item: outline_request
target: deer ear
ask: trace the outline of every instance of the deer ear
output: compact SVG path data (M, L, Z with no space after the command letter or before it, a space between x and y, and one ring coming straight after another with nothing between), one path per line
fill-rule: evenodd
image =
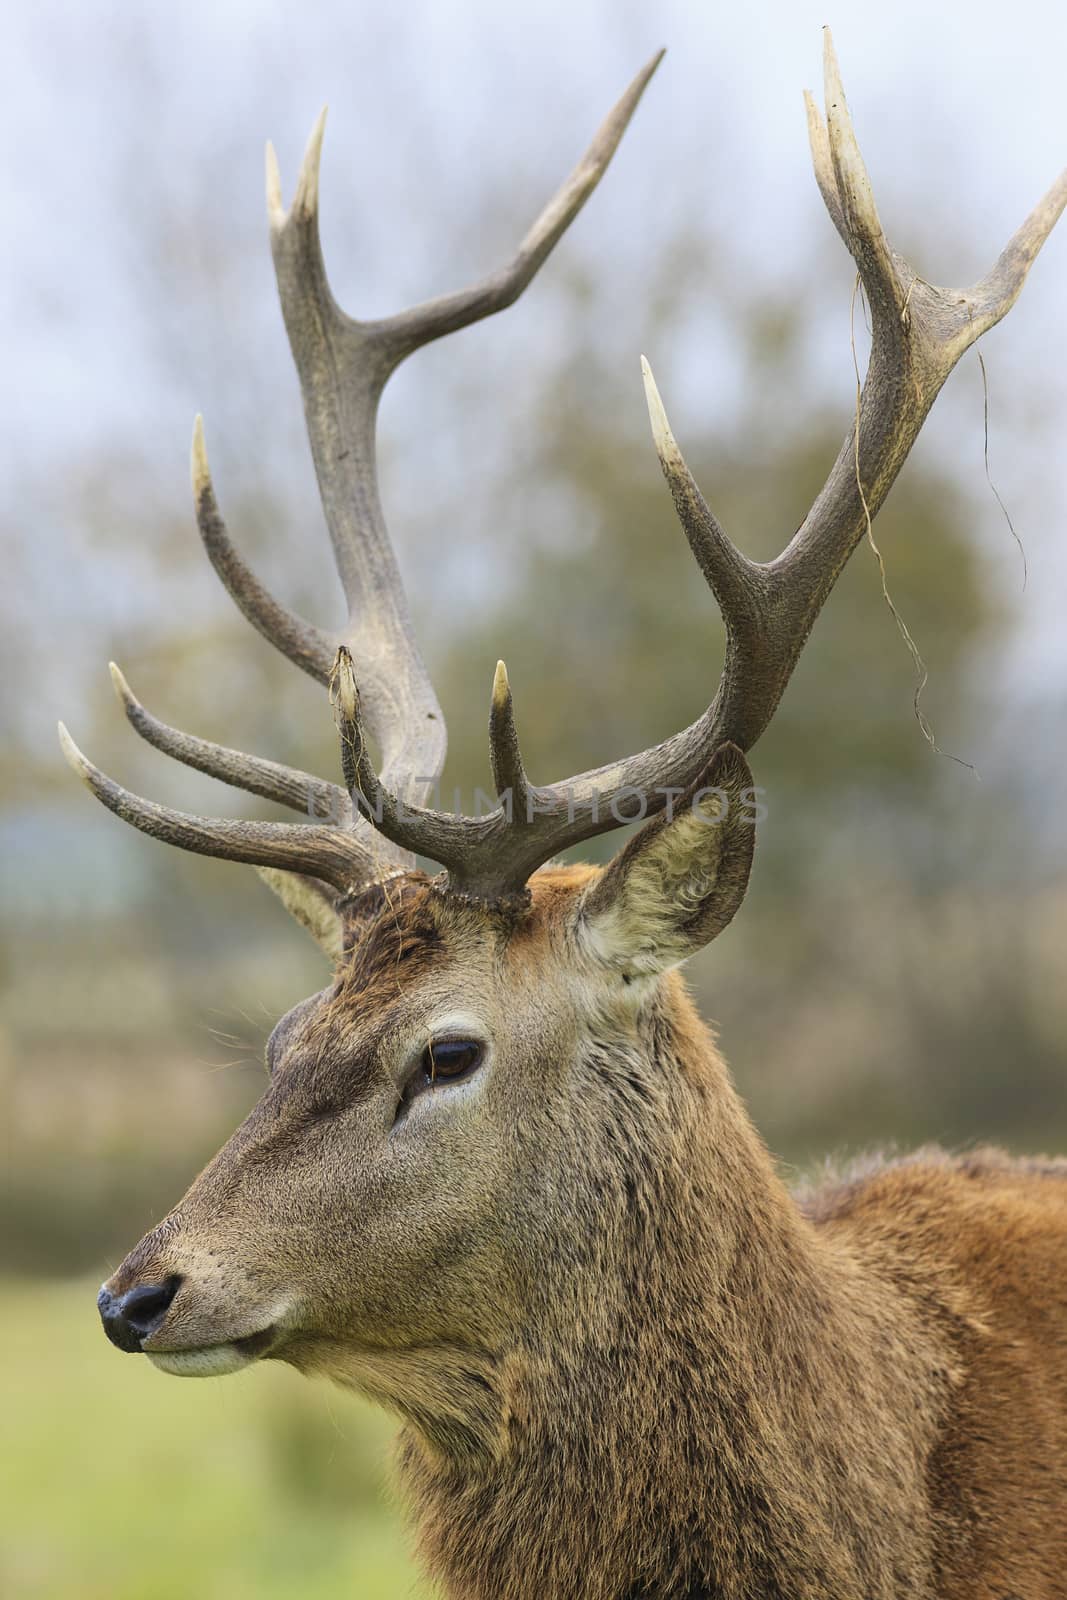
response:
M737 911L746 892L754 846L755 794L751 772L740 749L730 743L719 748L696 782L628 842L583 896L578 918L579 935L584 945L609 966L638 974L656 974L687 959L724 929Z
M279 898L293 917L312 937L332 962L339 962L343 953L342 920L336 908L337 893L327 883L308 875L266 867L256 866L256 873Z

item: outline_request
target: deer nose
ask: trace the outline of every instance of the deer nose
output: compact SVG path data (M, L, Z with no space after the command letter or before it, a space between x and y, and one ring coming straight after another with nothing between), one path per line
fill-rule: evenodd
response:
M138 1286L119 1296L114 1295L104 1286L98 1295L97 1304L105 1332L109 1340L121 1350L132 1353L141 1351L143 1341L159 1327L176 1294L182 1280L179 1276L170 1276L161 1283Z

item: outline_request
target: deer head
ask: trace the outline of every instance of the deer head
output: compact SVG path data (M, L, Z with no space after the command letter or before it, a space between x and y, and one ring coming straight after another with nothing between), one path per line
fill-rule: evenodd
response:
M442 1450L479 1449L500 1421L493 1376L522 1326L593 1325L618 1285L621 1244L661 1174L728 1162L732 1103L723 1067L696 1023L675 968L728 924L744 894L753 848L752 779L744 756L767 727L824 601L888 492L938 392L961 355L1012 307L1033 259L1067 201L1066 174L1019 229L987 276L966 291L933 286L890 247L880 222L827 34L824 119L807 97L815 176L832 221L852 256L870 307L873 348L856 416L815 504L779 557L750 561L729 539L704 501L672 434L647 362L644 377L653 438L686 538L726 622L725 667L702 715L658 745L548 787L526 776L504 664L493 681L488 740L499 805L484 817L449 815L429 804L445 755L445 722L415 642L379 499L375 458L376 407L388 376L416 348L508 306L523 291L600 180L660 58L640 72L506 267L476 286L375 323L349 319L331 297L318 240L320 118L287 212L273 150L267 150L267 199L276 275L349 622L336 637L290 613L261 586L231 542L217 505L198 419L191 468L199 529L212 564L249 622L328 690L340 736L341 785L177 731L149 713L112 668L129 721L146 741L188 765L311 817L293 825L191 817L130 794L91 764L60 729L69 762L104 805L148 835L191 851L254 864L335 963L331 983L280 1021L269 1044L270 1083L262 1100L171 1215L134 1249L99 1297L108 1336L173 1374L225 1373L266 1355L337 1375L400 1410ZM646 823L605 870L547 865L564 848L640 816ZM416 869L416 855L440 866L437 877Z

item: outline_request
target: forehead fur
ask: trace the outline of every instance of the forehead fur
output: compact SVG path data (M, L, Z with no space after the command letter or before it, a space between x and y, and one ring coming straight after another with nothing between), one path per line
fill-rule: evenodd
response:
M424 874L412 872L368 887L344 906L344 955L336 976L335 997L344 1001L359 998L362 1004L395 997L399 989L426 970L443 952L445 943L442 919L432 884Z
M547 941L569 923L576 895L599 871L583 865L549 866L536 873L529 883L530 899L522 911L502 911L448 892L447 888L417 871L369 886L344 907L344 958L338 970L334 993L337 1000L359 1000L361 1006L395 999L400 991L455 954L481 946L529 946L530 942Z

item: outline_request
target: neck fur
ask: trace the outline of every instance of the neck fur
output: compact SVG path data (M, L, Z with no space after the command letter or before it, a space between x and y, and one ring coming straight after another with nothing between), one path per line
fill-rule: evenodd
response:
M400 1475L415 1512L424 1557L452 1600L865 1600L930 1593L930 1557L922 1487L945 1384L939 1338L893 1284L892 1262L864 1261L816 1231L798 1212L726 1077L710 1039L677 991L645 1021L659 1081L676 1087L656 1148L648 1148L648 1103L641 1106L642 1143L628 1142L639 1118L619 1117L609 1137L615 1156L599 1151L596 1170L605 1173L599 1226L577 1229L566 1274L551 1262L515 1345L494 1361L479 1387L482 1449L456 1455L412 1427L401 1438Z

